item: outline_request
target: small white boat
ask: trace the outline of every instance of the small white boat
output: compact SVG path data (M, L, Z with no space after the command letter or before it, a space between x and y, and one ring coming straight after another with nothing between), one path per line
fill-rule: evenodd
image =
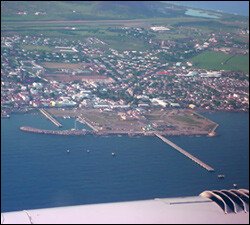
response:
M112 156L115 156L115 154L116 153L112 152Z
M224 174L220 174L219 173L218 178L222 179L226 177L225 176Z
M1 115L1 118L10 118L10 115L8 114L4 115Z
M237 187L237 184L233 184L234 187Z
M89 151L91 150L87 150L87 153L91 152Z
M71 150L67 150L67 153L71 152L69 151Z

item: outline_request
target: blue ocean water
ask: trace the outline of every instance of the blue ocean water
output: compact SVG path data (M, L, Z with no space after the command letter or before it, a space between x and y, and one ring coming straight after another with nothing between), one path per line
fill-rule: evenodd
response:
M233 14L237 13L236 14L249 17L249 1L168 1L171 3L180 5L190 7L208 10L222 11L223 12Z
M218 130L219 135L213 138L205 137L169 137L169 139L214 168L216 172L209 172L198 165L155 137L125 137L111 136L107 137L87 136L80 137L72 136L57 136L26 133L19 130L19 126L31 126L49 129L53 129L56 127L39 114L20 114L12 115L10 119L1 119L1 212L19 210L95 203L150 199L160 197L171 197L199 195L202 191L216 189L233 188L233 184L237 183L239 188L249 188L249 141L248 137L249 129L248 125L249 113L220 113L205 113L204 115L220 124ZM72 128L74 124L74 119L60 120L66 128ZM226 175L225 180L218 180L217 175L222 173ZM111 156L113 152L117 153L115 157ZM70 148L70 153L65 152Z

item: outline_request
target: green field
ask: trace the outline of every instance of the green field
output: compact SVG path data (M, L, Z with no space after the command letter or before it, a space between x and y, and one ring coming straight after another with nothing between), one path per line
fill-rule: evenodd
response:
M126 37L122 37L106 36L101 39L106 42L110 47L116 49L114 50L122 51L131 50L140 51L144 51L148 50L149 46L147 43L145 43L141 40L133 38Z
M192 58L191 60L194 66L194 67L206 69L211 70L225 70L238 71L242 71L248 73L249 73L249 54L247 55L236 55L234 56L230 54L226 54L219 52L206 51ZM224 62L228 59L229 59L225 64ZM230 59L228 58L233 57Z
M184 16L185 10L176 6L168 8L167 12L159 10L169 5L167 3L158 1L156 2L146 1L142 2L130 1L132 2L122 1L33 1L32 4L28 1L1 1L1 17L3 21L26 20L75 20L98 19L123 19L150 18L159 17L163 18L168 17L173 17ZM25 11L27 13L24 15L20 15L17 13L21 11ZM43 12L43 15L36 15L35 12Z
M124 34L111 31L107 29L112 26L117 27L117 23L112 25L112 22L105 24L101 24L100 21L93 22L93 26L88 25L84 24L66 24L54 23L50 24L42 23L35 25L30 23L26 24L21 22L19 23L9 23L2 28L2 33L11 34L29 35L33 35L42 34L49 37L61 37L69 39L75 39L80 40L84 38L93 37L99 38L108 44L107 48L110 47L119 51L130 50L144 51L148 49L149 45L142 40L137 38L126 36L121 36ZM23 48L27 50L49 51L53 51L53 49L49 47L41 46L27 45L23 45ZM123 21L118 25L122 26L127 21ZM69 27L74 27L77 29L73 30L69 29ZM100 47L105 47L104 45Z
M22 45L21 47L26 50L31 50L44 51L49 52L47 51L52 51L52 48L48 47L49 46L45 46L31 45Z
M159 39L164 40L172 40L181 38L185 38L187 36L184 34L174 34L166 32L164 33L156 33L156 37Z

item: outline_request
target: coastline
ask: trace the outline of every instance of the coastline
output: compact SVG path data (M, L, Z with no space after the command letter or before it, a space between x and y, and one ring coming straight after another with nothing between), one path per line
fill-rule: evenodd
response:
M87 135L106 136L155 136L156 133L161 135L168 136L199 136L201 135L206 136L210 136L209 133L205 132L185 133L186 132L181 133L177 132L161 132L157 131L145 132L128 132L124 131L124 132L119 131L115 132L116 131L110 132L105 132L99 131L99 132L83 130L73 130L75 129L67 130L52 130L40 129L32 127L22 126L24 127L20 127L20 130L25 132L41 134L57 135L70 136L83 136Z
M193 130L185 131L171 130L159 131L155 130L147 131L133 131L110 130L110 131L106 130L104 131L96 129L96 130L91 129L91 131L89 130L76 130L72 129L62 130L52 130L40 129L33 127L28 127L31 129L23 129L23 127L20 127L20 130L27 132L34 133L43 134L62 135L66 136L75 135L81 136L85 135L108 136L154 136L156 132L157 133L167 136L205 136L212 137L217 136L216 131L217 127L220 125L215 122L200 114L205 113L213 114L214 113L219 112L223 112L238 113L238 111L233 110L227 111L229 110L214 110L200 109L196 109L192 111L197 115L209 121L216 125L212 128L211 128L209 132L205 131ZM29 109L31 110L27 110L20 112L15 112L12 114L22 114L39 113L34 109ZM6 118L10 119L12 117L8 116L1 116L1 118L6 119ZM63 115L53 114L52 113L53 116L60 117L64 117ZM250 113L247 111L239 111L242 113ZM79 121L80 123L85 124L84 121ZM75 118L75 117L71 115L71 118ZM73 110L75 109L70 109Z
M199 113L208 113L225 112L233 112L238 113L236 112L245 113L249 113L249 110L231 109L230 110L224 109L208 109L200 108L196 108L193 110ZM22 114L31 113L38 110L40 108L28 108L30 109L23 108L25 109L13 110L9 110L8 113L9 115L14 114ZM60 108L50 107L46 108L46 106L45 109L49 109L47 110L54 109L59 109L57 110L64 109L70 109L70 108ZM189 108L178 108L181 110L189 110ZM166 108L166 110L170 110L173 108ZM71 109L75 109L76 108L72 108ZM1 114L1 118L3 117Z

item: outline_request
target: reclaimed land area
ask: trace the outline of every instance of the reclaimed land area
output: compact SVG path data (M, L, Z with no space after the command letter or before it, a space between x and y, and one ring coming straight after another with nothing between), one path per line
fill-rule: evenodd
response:
M81 122L86 124L91 127L95 134L104 135L116 134L137 135L153 135L156 133L163 135L209 135L214 134L214 131L218 124L200 115L192 110L159 110L161 109L150 110L144 113L139 114L135 114L128 112L103 111L98 109L54 109L51 108L47 111L55 116L63 117L68 116L76 118Z

